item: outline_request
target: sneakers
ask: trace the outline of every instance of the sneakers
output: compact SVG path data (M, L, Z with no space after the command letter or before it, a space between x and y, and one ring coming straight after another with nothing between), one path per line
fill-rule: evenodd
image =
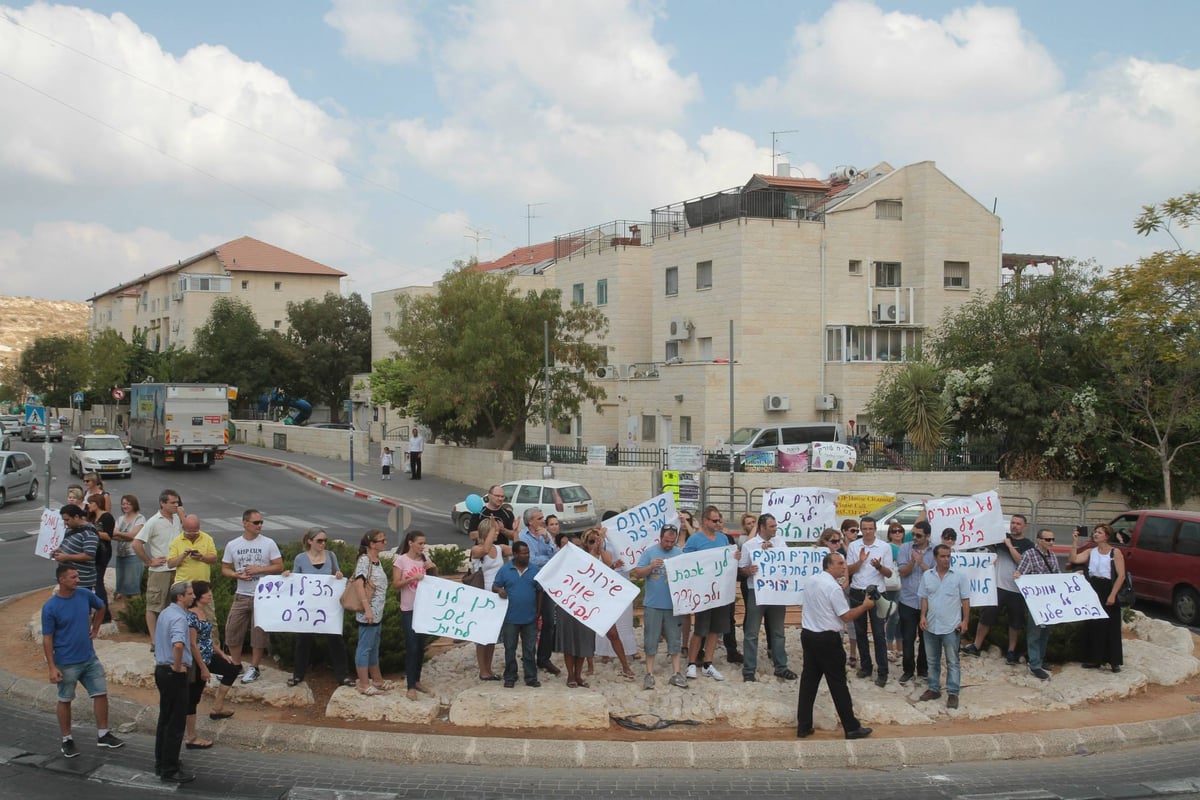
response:
M64 757L69 758L73 758L79 755L79 751L73 739L69 738L61 742L61 752Z
M1015 651L1008 651L1006 654L1006 661L1007 665L1012 666L1019 665L1020 661L1018 656Z
M669 685L679 688L687 689L688 687L687 681L681 673L675 672L668 681Z
M655 688L655 680L653 675L649 673L645 675L643 682L643 688L646 690L651 690Z
M1050 673L1043 669L1039 668L1031 668L1030 671L1031 674L1039 679L1044 681L1050 679Z
M947 709L956 709L959 707L958 694L948 694L947 701L946 705Z
M981 655L981 651L973 642L966 645L961 648L961 653L965 655L975 656L977 657Z
M102 736L97 739L97 743L98 747L113 749L116 749L124 746L125 742L112 734L111 731Z
M695 664L689 664L686 671L686 675L687 679L697 679L697 669Z
M248 684L257 680L260 676L260 672L258 668L253 666L250 666L243 675L241 679L241 683Z
M705 676L718 681L725 681L725 676L716 669L715 666L711 664L703 668L703 673Z
M756 674L751 673L743 673L743 682L747 683L750 682L757 682Z

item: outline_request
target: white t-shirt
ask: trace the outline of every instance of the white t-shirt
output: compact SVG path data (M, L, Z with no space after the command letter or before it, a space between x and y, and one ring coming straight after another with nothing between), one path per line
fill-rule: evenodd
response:
M885 590L885 576L870 563L878 557L882 566L894 571L895 566L890 543L882 540L877 537L872 545L867 546L862 538L856 540L849 545L846 556L846 561L848 565L859 563L860 555L865 548L871 554L861 564L851 577L850 588L864 590L873 585L877 587L881 592Z
M408 452L412 453L415 452L419 453L424 451L424 440L422 436L418 435L417 436L410 438L408 445Z
M152 560L156 558L168 558L171 544L180 533L182 529L182 518L178 513L169 519L165 517L160 512L153 515L145 524L135 537L135 540L143 542L147 558ZM162 566L148 566L149 571L164 572L172 572L174 568L167 566L164 562Z
M233 540L226 546L222 561L231 565L235 572L242 572L247 566L269 566L273 560L281 559L281 553L275 541L268 537L260 535L251 540L247 540L244 535ZM238 580L236 594L253 596L259 578L256 577L250 580Z
M748 539L742 546L738 567L743 568L747 568L752 566L751 554L755 551L763 549L771 549L786 548L788 545L777 536L770 538L770 547L765 547L767 541L756 535Z
M844 591L831 574L823 571L812 578L805 587L801 629L813 632L842 632L844 625L841 615L850 610Z

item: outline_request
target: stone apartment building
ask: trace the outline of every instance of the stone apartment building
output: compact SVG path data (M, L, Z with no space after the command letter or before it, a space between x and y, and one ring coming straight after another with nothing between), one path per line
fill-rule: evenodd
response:
M250 237L242 237L91 296L91 334L113 328L130 342L135 327L146 331L148 348L162 351L174 345L190 349L196 329L204 325L217 298L226 296L249 304L262 328L287 331L286 304L324 296L328 292L340 293L340 281L347 273Z

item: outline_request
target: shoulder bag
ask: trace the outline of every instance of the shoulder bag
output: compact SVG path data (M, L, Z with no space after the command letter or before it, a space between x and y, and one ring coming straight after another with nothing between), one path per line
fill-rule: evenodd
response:
M364 612L366 608L362 602L358 593L354 588L354 581L361 580L365 583L365 592L368 604L373 596L376 589L375 584L365 575L359 575L348 581L341 598L341 604L344 609L358 613Z

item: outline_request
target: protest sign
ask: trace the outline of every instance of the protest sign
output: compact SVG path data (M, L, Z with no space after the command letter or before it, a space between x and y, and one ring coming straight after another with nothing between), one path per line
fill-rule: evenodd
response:
M1035 624L1043 626L1093 619L1107 618L1107 614L1093 588L1080 573L1028 574L1015 579Z
M755 595L755 601L759 606L776 605L802 605L804 587L811 578L822 571L822 562L829 550L823 547L792 547L776 545L769 549L753 550L750 555L751 563L759 569L749 580Z
M261 578L255 587L254 604L254 623L265 631L303 633L342 634L344 611L339 601L346 586L346 579L325 575L294 573L287 577L274 575Z
M417 584L413 610L413 628L415 632L471 641L483 645L494 644L498 641L509 601L493 593L458 582L427 575Z
M535 579L559 607L601 636L605 635L624 611L633 603L639 593L636 586L577 546L568 543L540 569Z
M992 553L966 551L951 553L950 569L961 576L969 585L971 607L993 606L997 605L996 581L996 556Z
M794 445L781 444L777 448L777 467L780 472L797 473L808 472L810 465L810 453L808 444Z
M38 535L35 547L35 555L48 559L53 558L52 553L60 547L65 534L65 525L58 510L48 508L43 508L41 515Z
M812 452L810 470L815 471L854 471L857 459L857 449L851 446L835 442L814 442L811 444Z
M958 535L956 550L971 549L1005 541L1006 529L997 492L989 491L967 497L946 498L926 501L925 505L929 522L935 534L948 527L954 529Z
M771 489L764 493L761 512L772 514L778 523L777 536L787 541L815 542L825 527L837 527L836 501L839 494L838 490L813 487L799 488Z
M838 495L836 503L836 517L851 517L858 518L866 515L897 499L894 494L878 494L846 492Z
M670 559L664 563L675 615L688 614L730 604L735 601L737 563L734 545L681 554Z
M663 493L605 521L606 535L621 560L629 567L634 566L646 548L658 540L661 526L665 524L678 525L679 519L672 491Z

